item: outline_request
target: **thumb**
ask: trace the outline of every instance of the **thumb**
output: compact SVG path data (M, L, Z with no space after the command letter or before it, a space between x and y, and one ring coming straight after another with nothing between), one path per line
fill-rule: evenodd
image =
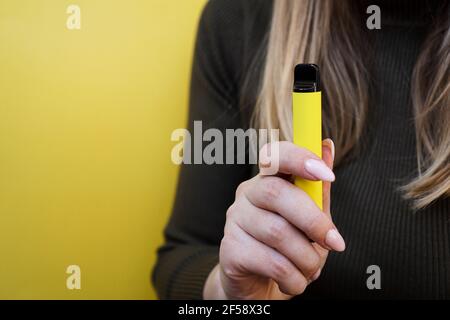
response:
M330 139L325 139L322 143L322 158L323 160L330 169L333 169L334 160L335 152L335 147L333 141ZM324 181L323 184L323 211L328 215L330 215L330 204L331 198L330 200L331 183L329 182Z

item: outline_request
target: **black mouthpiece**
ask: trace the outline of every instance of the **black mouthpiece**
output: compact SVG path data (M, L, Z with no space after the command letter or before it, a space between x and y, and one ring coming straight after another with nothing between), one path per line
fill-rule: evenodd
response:
M299 64L295 67L294 76L294 83L293 92L315 92L320 91L320 76L319 67L314 64Z

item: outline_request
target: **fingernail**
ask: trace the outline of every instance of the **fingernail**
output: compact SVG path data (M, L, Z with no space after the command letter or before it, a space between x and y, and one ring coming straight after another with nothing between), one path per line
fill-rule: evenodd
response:
M316 280L320 277L321 271L321 269L320 269L311 277L311 281L315 281Z
M335 156L335 145L332 139L328 138L323 141L325 142L329 145L332 155L333 160L334 162Z
M305 162L305 169L307 172L315 177L320 180L326 181L330 181L331 182L335 180L335 176L331 169L322 161L313 159L310 159Z
M336 251L341 252L345 250L346 246L344 240L340 234L336 229L333 229L329 230L326 236L325 243L332 249Z

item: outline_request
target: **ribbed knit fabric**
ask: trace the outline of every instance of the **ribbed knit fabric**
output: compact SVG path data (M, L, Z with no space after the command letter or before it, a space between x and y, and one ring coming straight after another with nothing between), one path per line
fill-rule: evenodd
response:
M436 1L430 6L422 1L369 1L382 9L382 30L370 31L375 60L371 76L376 84L371 93L370 111L366 137L361 154L355 159L335 169L336 180L332 188L332 213L335 223L346 240L347 250L343 253L331 253L319 280L313 283L299 299L341 298L450 299L450 199L440 199L427 208L415 213L411 211L410 204L401 197L398 187L416 175L416 143L410 89L411 75L426 34L439 5L445 1ZM159 258L153 274L153 280L161 299L201 299L204 281L218 260L218 248L222 237L226 210L233 203L235 189L239 183L250 178L255 169L247 165L184 165L181 170L174 209L165 233L166 241L159 251ZM242 92L243 82L260 47L264 46L272 10L272 0L209 0L200 23L192 77L189 126L192 131L193 120L202 120L204 128L213 127L218 129L248 127L248 115L239 109L239 103L248 91ZM381 290L369 290L365 282L369 276L366 271L371 264L381 268ZM257 80L250 91L256 92Z

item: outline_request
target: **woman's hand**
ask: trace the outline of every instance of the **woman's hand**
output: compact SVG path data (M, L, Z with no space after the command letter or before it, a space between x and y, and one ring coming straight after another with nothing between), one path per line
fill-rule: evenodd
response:
M306 149L300 148L289 142L279 142L279 173L275 176L265 176L262 168L260 174L250 180L244 182L237 188L235 202L228 210L224 234L220 248L220 262L211 272L204 286L204 299L288 299L303 292L310 283L318 278L327 258L328 250L345 251L345 243L333 223L330 214L330 182L334 180L333 170L334 146L332 141L328 139L323 141L323 161ZM291 175L310 180L323 180L323 213L307 194L287 180ZM264 147L260 155L266 154Z

